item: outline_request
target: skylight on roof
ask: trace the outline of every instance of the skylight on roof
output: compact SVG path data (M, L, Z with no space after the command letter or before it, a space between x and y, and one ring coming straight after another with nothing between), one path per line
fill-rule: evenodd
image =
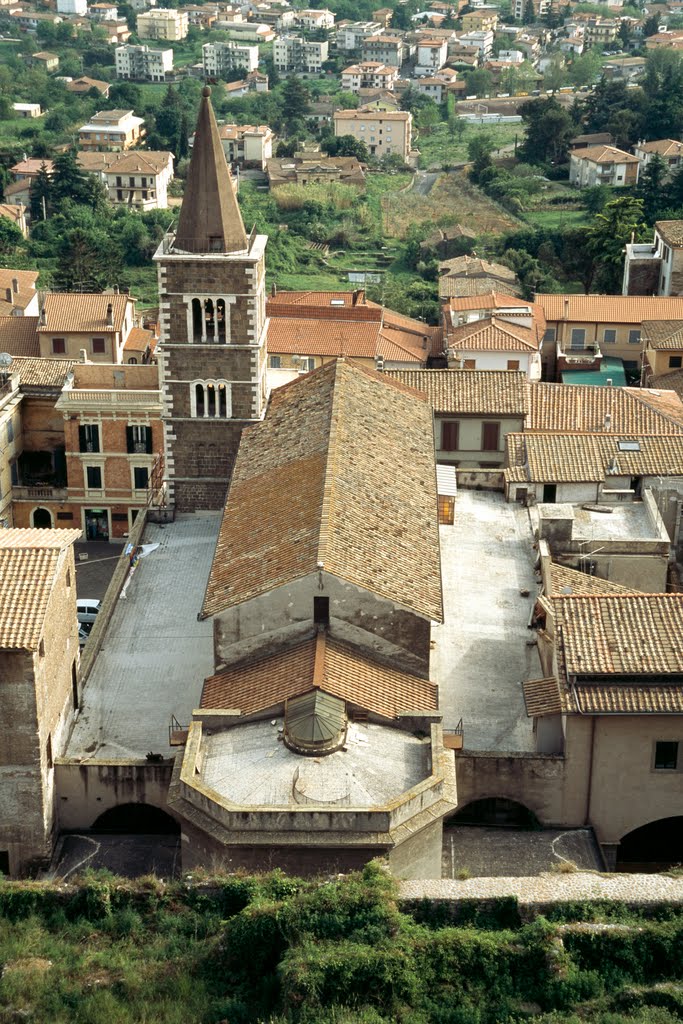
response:
M640 445L639 441L635 440L618 440L618 446L619 450L623 452L640 452Z
M345 304L344 300L342 299L333 299L329 301L332 306L344 306Z

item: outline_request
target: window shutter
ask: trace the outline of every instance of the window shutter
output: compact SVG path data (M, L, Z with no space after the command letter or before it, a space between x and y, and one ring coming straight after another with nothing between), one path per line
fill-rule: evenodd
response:
M134 428L131 426L126 426L127 452L130 453L134 453Z

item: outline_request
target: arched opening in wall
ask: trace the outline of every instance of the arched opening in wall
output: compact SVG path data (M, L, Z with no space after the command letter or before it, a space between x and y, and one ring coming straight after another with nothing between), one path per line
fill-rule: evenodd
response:
M216 387L212 384L206 384L207 404L208 417L216 417Z
M48 509L39 507L33 510L32 517L32 526L35 528L51 528L53 524L52 521L52 516Z
M218 339L220 343L225 343L226 339L226 304L224 298L219 298L217 301L217 323Z
M463 807L444 823L446 826L457 825L478 825L504 827L519 829L540 829L540 824L535 814L524 805L506 798L491 797L473 801Z
M192 298L192 318L193 340L196 342L201 341L202 337L203 317L201 300L198 298Z
M195 384L195 395L196 417L202 417L205 415L205 392L203 384Z
M204 304L205 308L206 334L206 339L209 341L215 341L215 309L213 299L206 299Z
M623 837L617 851L616 870L624 872L658 872L683 863L683 816L676 816L657 820L634 830Z
M90 831L107 834L115 833L157 835L177 835L180 831L179 825L173 817L159 808L145 803L131 803L116 806L104 812L96 819Z

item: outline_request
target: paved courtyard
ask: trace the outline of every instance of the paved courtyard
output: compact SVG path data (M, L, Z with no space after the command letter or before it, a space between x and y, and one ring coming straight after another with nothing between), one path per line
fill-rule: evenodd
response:
M184 725L198 703L204 678L213 671L213 621L198 621L220 522L220 513L180 515L172 525L147 524L142 543L160 545L156 550L140 561L126 591L126 597L119 599L83 694L83 704L66 751L67 757L80 759L141 759L150 751L168 757L175 752L168 744L168 728L172 714Z
M445 729L452 729L463 718L465 750L533 751L532 719L527 718L520 682L541 676L537 647L528 645L535 635L526 627L539 587L534 576L534 553L527 510L507 503L499 493L462 490L456 497L454 526L440 526L441 557L445 623L432 628L431 677L439 686Z

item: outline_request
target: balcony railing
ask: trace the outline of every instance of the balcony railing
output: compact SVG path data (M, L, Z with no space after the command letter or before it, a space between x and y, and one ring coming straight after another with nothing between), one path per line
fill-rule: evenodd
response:
M96 407L109 406L151 405L156 406L161 404L161 394L159 390L106 390L72 389L64 391L60 401L65 400L70 403L76 403L82 406L92 406Z
M66 500L68 496L68 491L66 487L54 487L50 485L25 485L12 487L12 496L13 500L49 500L61 502Z

